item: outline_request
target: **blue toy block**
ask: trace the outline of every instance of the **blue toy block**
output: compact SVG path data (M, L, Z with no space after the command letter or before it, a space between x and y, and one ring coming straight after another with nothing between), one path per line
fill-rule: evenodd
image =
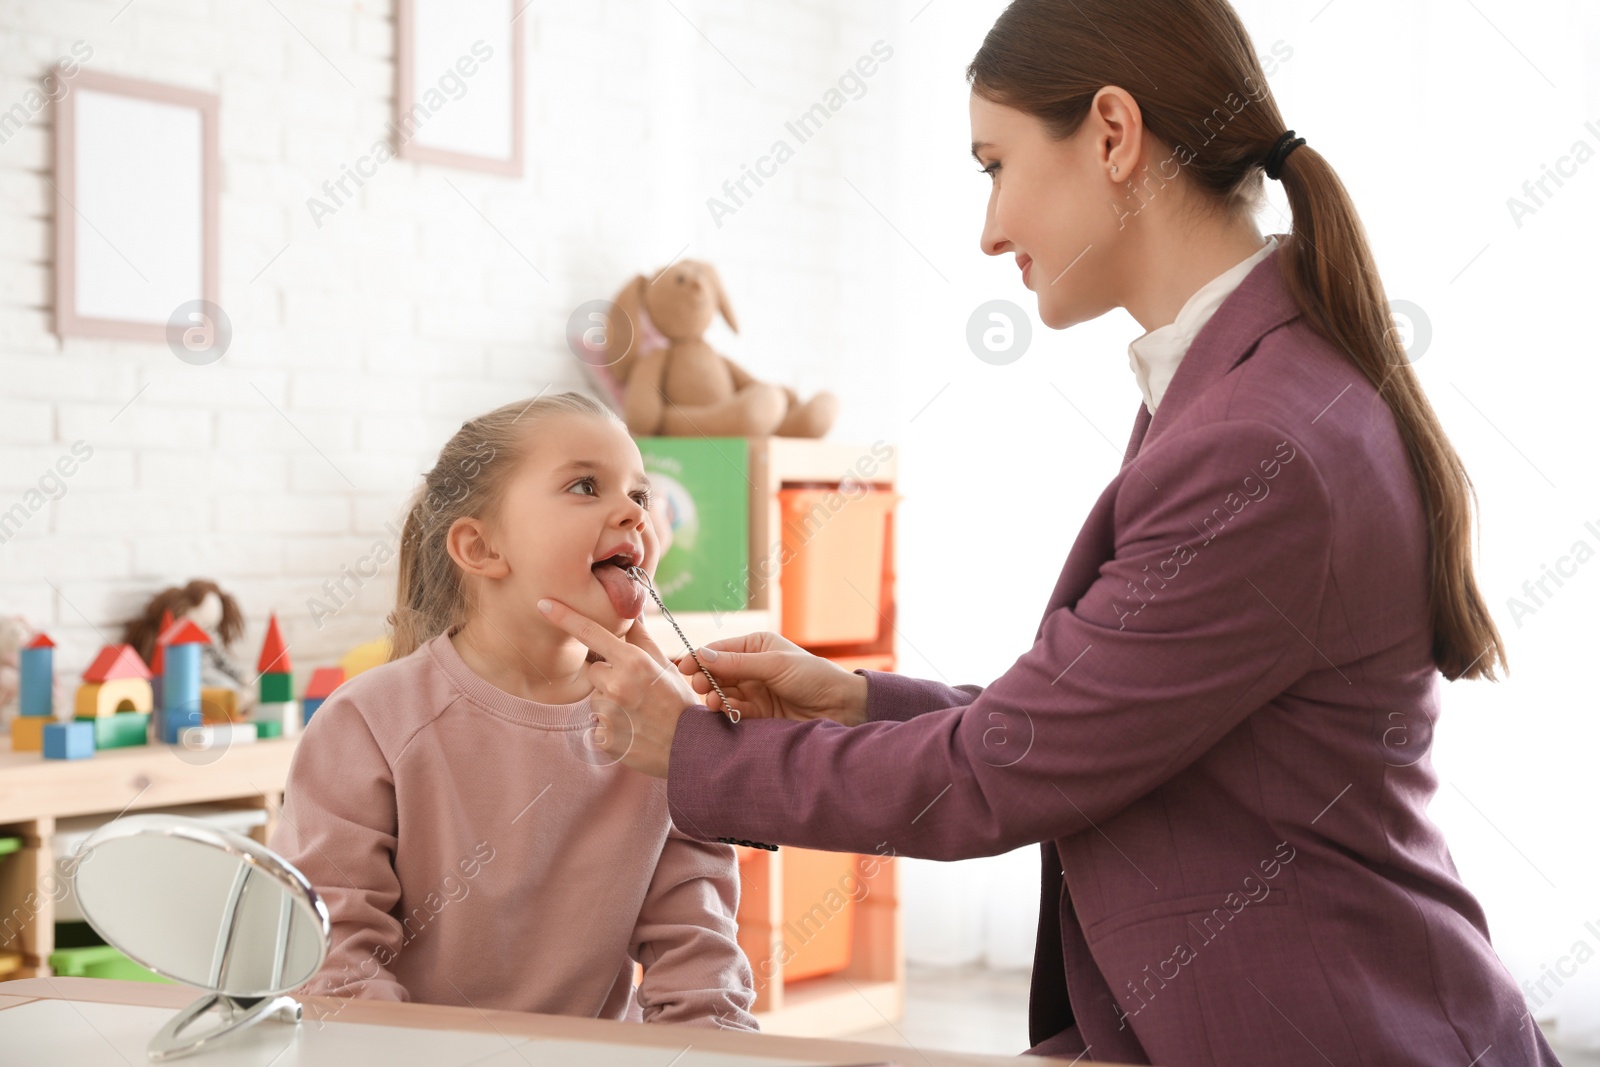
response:
M201 645L196 643L169 645L164 649L164 671L162 687L162 709L167 710L190 707L199 708L201 695L200 670Z
M179 709L166 709L161 716L161 737L164 743L174 745L179 744L179 735L183 729L202 726L202 717L198 704L190 707Z
M323 703L325 698L302 698L302 725L309 724L314 713Z
M23 648L20 653L20 714L27 716L52 716L53 656L53 647Z
M59 722L46 724L43 731L43 757L47 759L67 760L93 757L95 735L93 722L76 720L69 722Z

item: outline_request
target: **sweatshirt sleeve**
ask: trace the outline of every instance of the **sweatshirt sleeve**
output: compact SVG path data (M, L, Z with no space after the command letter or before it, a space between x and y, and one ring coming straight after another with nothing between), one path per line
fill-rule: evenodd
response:
M307 994L408 1001L410 996L389 969L402 947L403 929L392 913L402 893L393 862L398 835L393 773L365 719L349 696L336 693L319 709L303 735L291 763L281 817L269 845L304 874L327 906L331 923L331 950L320 971L300 989Z
M1083 595L1048 611L1032 647L971 701L846 728L829 721L741 720L691 708L678 721L667 780L671 817L700 834L871 854L887 843L900 855L944 861L990 855L1090 829L1180 773L1254 712L1325 661L1317 646L1332 553L1333 503L1312 457L1285 433L1260 421L1211 423L1163 440L1116 489L1114 551ZM909 709L922 708L930 690L902 702Z
M679 1023L752 1031L760 1029L750 1010L754 1002L753 973L735 937L739 887L736 857L731 846L693 840L671 825L630 941L630 955L643 966L643 978L637 994L645 1023Z

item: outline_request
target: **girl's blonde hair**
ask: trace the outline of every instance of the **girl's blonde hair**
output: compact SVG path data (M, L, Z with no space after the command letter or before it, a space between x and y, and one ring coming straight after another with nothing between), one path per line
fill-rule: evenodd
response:
M447 549L448 531L459 517L487 518L495 513L510 475L525 456L530 440L528 429L542 419L561 414L579 414L609 419L621 426L623 421L609 408L582 393L566 392L510 403L463 423L445 446L413 498L402 531L399 554L397 603L387 620L390 631L390 660L401 659L435 636L455 629L466 621L468 606L461 576Z

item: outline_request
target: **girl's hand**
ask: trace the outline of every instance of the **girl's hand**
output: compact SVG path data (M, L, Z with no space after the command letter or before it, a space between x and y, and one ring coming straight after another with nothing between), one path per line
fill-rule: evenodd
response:
M594 737L599 748L614 760L644 774L663 778L667 775L670 752L679 717L686 709L702 702L649 635L641 618L635 619L625 639L556 600L540 600L539 607L553 623L586 645L600 659L584 667L594 688L593 707L600 726Z
M740 715L805 721L824 717L851 726L866 722L867 679L806 651L776 633L760 632L716 641L695 650ZM685 654L676 663L709 708L723 710L722 702L691 656Z

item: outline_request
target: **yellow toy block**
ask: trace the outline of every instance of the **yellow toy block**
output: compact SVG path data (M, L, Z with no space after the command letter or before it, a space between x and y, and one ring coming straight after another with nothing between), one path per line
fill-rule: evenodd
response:
M56 722L55 716L20 716L12 720L11 729L11 743L13 752L42 752L43 729L45 725Z
M347 679L389 661L391 649L389 639L385 636L357 646L346 652L339 662L343 668Z
M153 710L153 690L148 680L127 676L96 683L84 683L78 687L75 699L74 717L79 719L96 718L128 711L148 713Z
M236 690L225 687L202 687L201 692L201 706L202 722L219 724L243 721L238 709Z

